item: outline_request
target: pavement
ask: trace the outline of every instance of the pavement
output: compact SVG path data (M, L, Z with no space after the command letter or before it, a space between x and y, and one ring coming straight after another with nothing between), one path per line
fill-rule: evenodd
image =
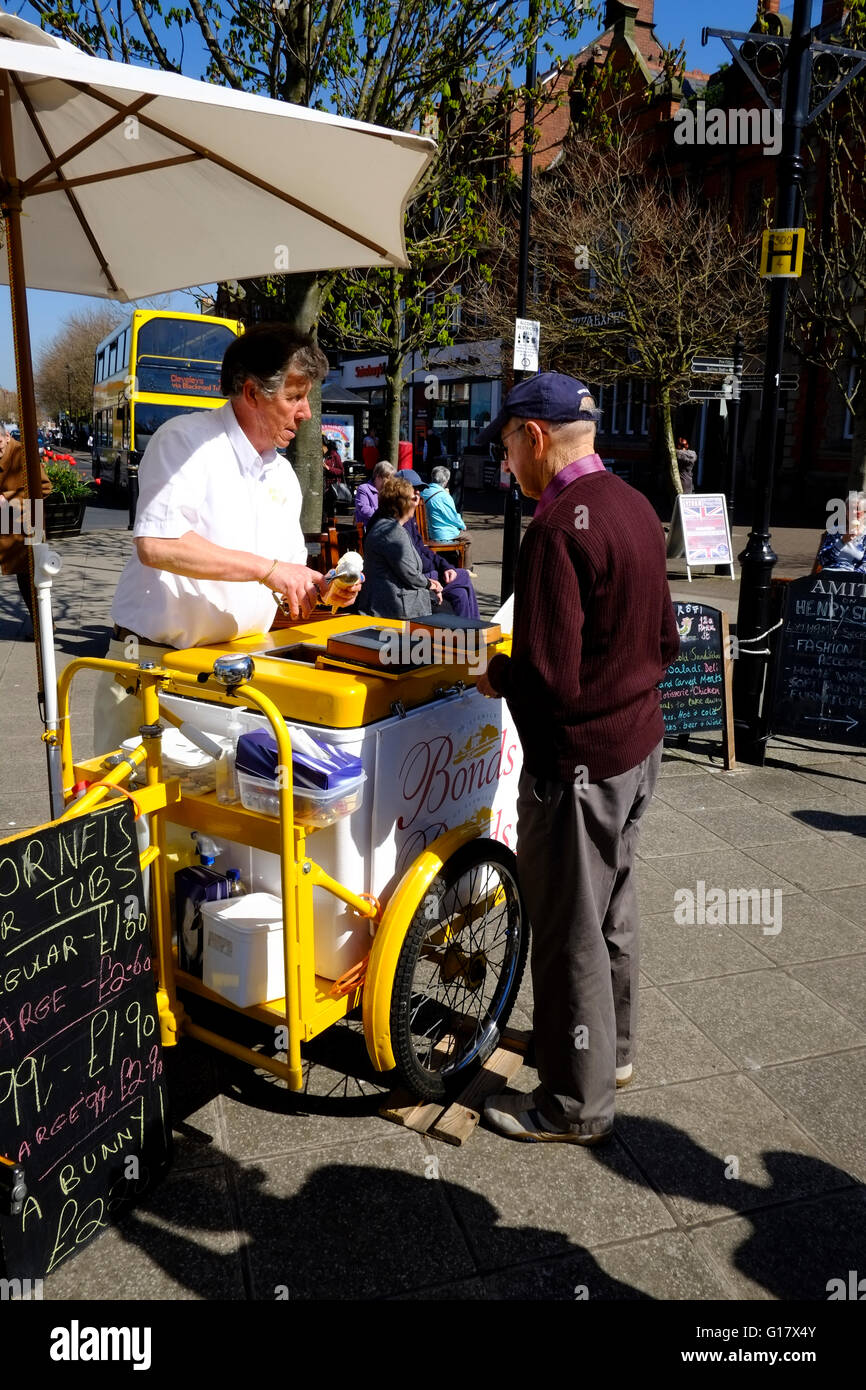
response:
M600 1148L517 1145L479 1127L464 1148L449 1147L388 1123L376 1114L383 1092L367 1061L358 1021L342 1023L307 1049L305 1090L292 1095L271 1078L189 1040L166 1053L177 1146L169 1177L131 1213L45 1280L45 1300L467 1299L472 1300L827 1300L827 1282L862 1267L866 1236L866 755L861 751L775 738L765 767L722 771L717 737L666 750L658 791L642 827L638 871L642 919L641 1021L633 1084L618 1093L615 1137ZM46 777L34 704L34 647L19 639L23 617L13 579L0 582L0 836L47 819ZM131 544L124 514L93 508L82 537L57 544L65 562L55 599L58 664L103 646L115 579ZM716 888L765 888L773 922L680 925L674 917L676 892ZM498 607L500 520L470 496L478 588L486 614ZM774 533L782 574L808 573L817 540L813 531ZM736 582L671 580L674 593L735 611ZM75 700L82 752L89 752L89 690L84 679ZM530 1025L531 988L526 981L512 1022ZM536 1082L526 1066L512 1084L526 1091Z

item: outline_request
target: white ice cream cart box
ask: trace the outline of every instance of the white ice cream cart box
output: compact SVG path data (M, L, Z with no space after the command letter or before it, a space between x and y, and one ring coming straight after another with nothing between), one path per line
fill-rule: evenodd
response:
M235 643L230 650L250 652L256 668L251 683L274 701L290 727L299 726L316 740L359 756L367 779L359 809L309 836L308 852L325 871L354 891L384 897L419 853L446 830L474 823L482 834L515 849L517 784L521 765L520 743L505 702L481 697L470 683L480 667L448 665L397 677L316 667L310 657L322 651L326 631L350 630L358 618L337 618ZM362 959L371 945L369 924L324 889L314 888L316 973L334 980ZM280 895L279 856L218 838L217 868L239 867L251 891ZM208 733L223 734L233 713L224 705L170 695L159 697L163 706ZM202 674L226 648L173 653L171 664ZM265 717L247 710L240 717L245 729L267 727Z

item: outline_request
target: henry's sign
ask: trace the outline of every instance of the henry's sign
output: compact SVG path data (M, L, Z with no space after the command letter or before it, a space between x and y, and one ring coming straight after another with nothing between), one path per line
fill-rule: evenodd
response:
M844 570L824 570L819 574L792 581L787 587L783 627L776 657L772 731L866 747L866 576Z

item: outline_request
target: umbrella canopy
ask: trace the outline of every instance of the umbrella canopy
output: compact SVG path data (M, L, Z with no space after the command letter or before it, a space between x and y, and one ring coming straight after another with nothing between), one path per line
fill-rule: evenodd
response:
M364 266L407 266L402 220L405 205L436 147L430 139L344 119L166 73L84 56L73 46L0 9L0 199L8 267L0 266L0 283L9 283L28 497L40 498L41 488L26 287L129 301L210 281ZM53 673L53 646L40 638L38 606L34 606L39 696L45 710L52 815L62 811L55 705L45 669Z
M400 133L162 72L88 57L66 42L0 10L0 69L7 71L17 179L27 218L23 249L26 286L127 300L222 279L360 266L406 265L402 209L436 146L428 138Z

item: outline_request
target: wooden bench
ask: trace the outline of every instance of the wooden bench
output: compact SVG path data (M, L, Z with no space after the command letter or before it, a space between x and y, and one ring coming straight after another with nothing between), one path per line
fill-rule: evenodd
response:
M428 521L424 502L421 498L416 509L415 518L418 525L422 541L433 553L454 554L458 568L466 568L466 560L467 542L461 539L439 542L430 539Z

